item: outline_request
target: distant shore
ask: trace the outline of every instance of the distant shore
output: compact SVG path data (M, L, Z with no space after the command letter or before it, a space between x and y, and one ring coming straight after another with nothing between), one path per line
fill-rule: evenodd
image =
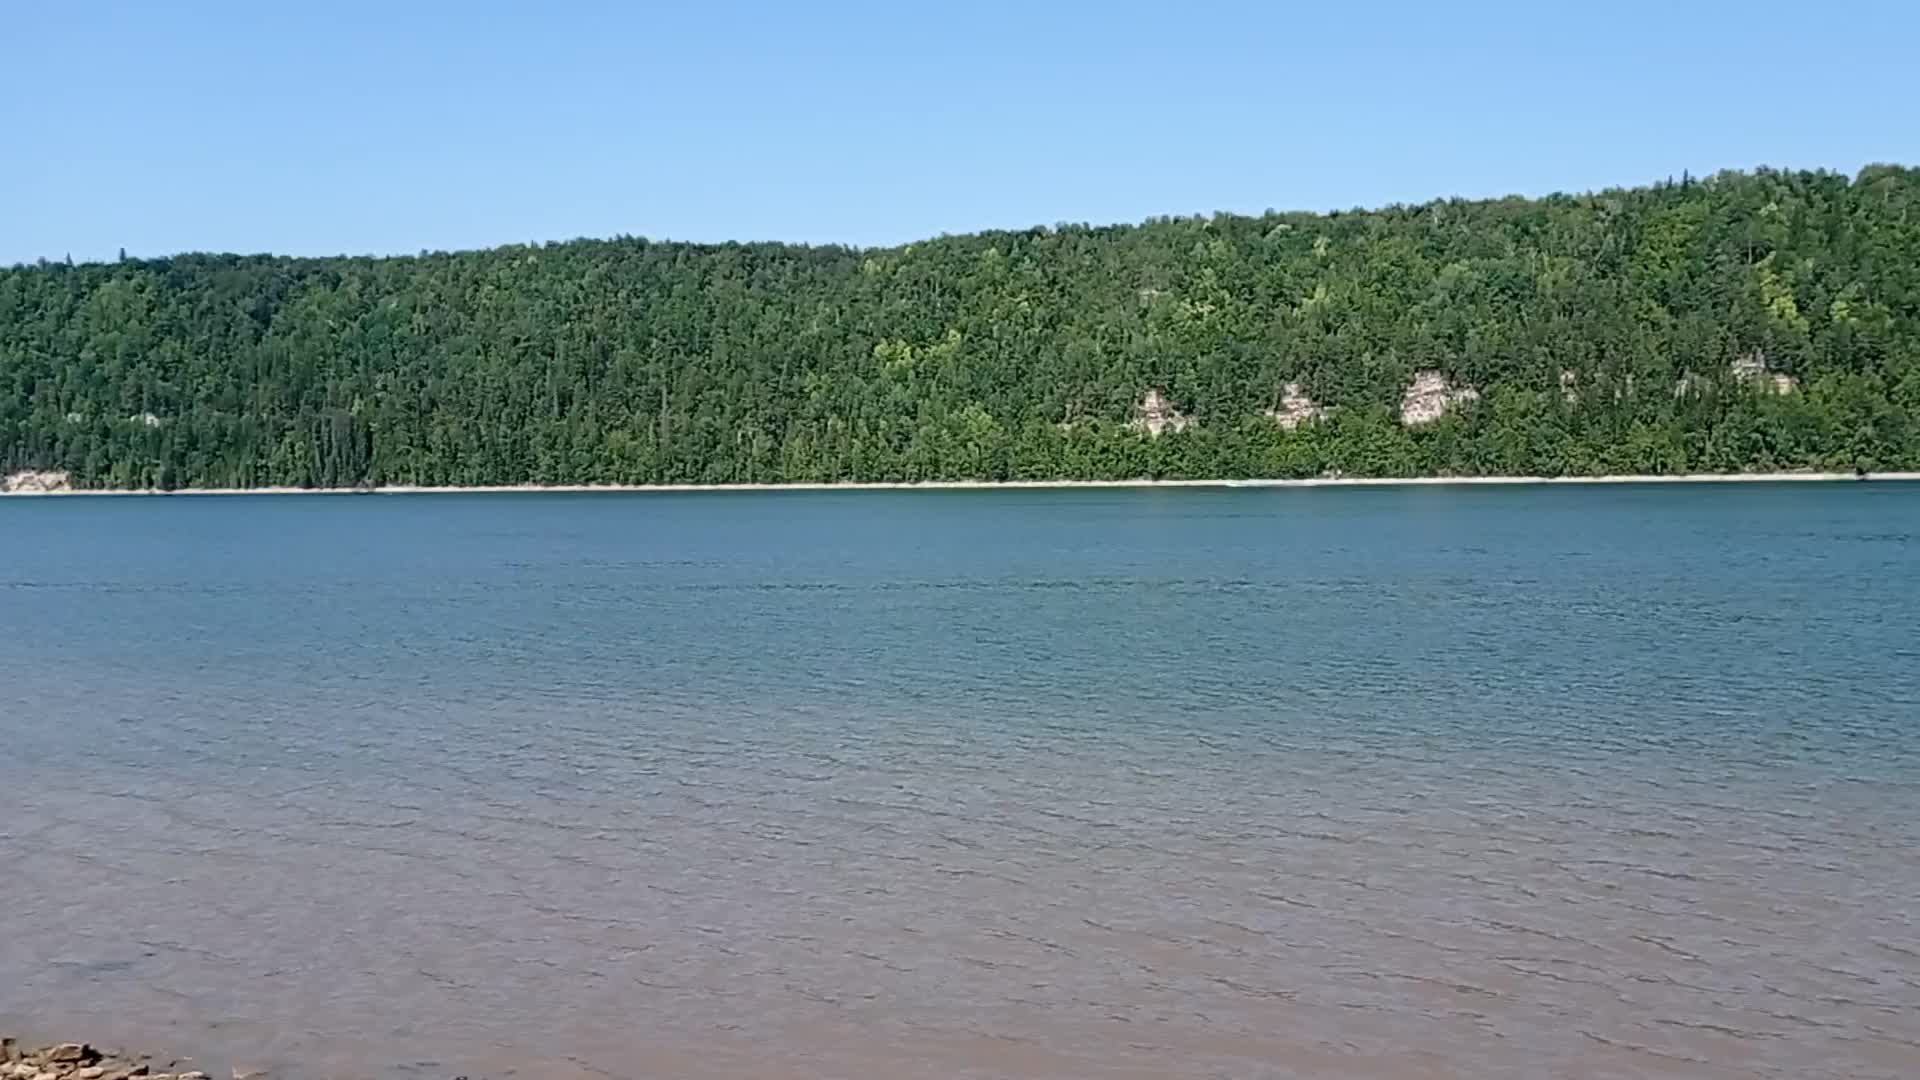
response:
M777 483L662 484L658 485L497 485L451 486L386 485L368 488L308 488L288 487L145 489L72 489L6 492L2 497L152 496L505 494L514 493L680 493L703 492L1024 490L1192 488L1273 488L1647 484L1830 482L1920 482L1920 470L1861 474L1852 472L1789 472L1718 474L1357 478L1331 477L1291 479L1174 479Z

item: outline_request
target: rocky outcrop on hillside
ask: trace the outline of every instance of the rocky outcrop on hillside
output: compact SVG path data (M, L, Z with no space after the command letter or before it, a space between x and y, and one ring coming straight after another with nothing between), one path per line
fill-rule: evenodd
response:
M1790 375L1772 370L1764 354L1756 351L1730 361L1729 370L1736 379L1746 384L1770 393L1781 395L1794 393L1798 388L1798 382Z
M68 472L54 470L23 470L8 475L0 480L0 494L46 494L72 490Z
M1316 403L1306 395L1301 384L1297 382L1289 382L1283 387L1279 405L1265 411L1265 415L1285 430L1294 430L1302 424L1323 418L1327 412L1326 408Z
M1442 372L1432 369L1417 371L1403 395L1400 408L1400 421L1405 426L1412 427L1431 423L1442 418L1459 405L1479 400L1480 395L1477 389L1470 387L1454 387Z
M1169 432L1177 433L1185 430L1193 424L1191 418L1177 409L1158 389L1149 389L1135 409L1135 415L1129 426L1154 438Z

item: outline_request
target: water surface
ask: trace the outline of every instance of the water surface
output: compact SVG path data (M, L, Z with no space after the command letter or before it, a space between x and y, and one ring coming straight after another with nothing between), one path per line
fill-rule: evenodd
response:
M640 1077L1913 1077L1920 1059L1920 487L1875 485L0 500L0 1023L200 1053L293 1076Z

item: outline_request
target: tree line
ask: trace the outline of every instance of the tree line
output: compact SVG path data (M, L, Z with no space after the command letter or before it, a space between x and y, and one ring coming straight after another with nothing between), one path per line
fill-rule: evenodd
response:
M619 238L387 258L191 255L76 265L46 262L0 270L0 469L65 469L77 486L129 488L1085 478L1445 475L1920 468L1920 170L1873 165L1857 175L1761 170L1582 195L1431 202L1368 211L1163 218L1125 227L1076 224L949 237L881 250L760 243L690 244ZM1423 372L1455 390L1444 417L1406 423L1404 396ZM1161 403L1173 424L1144 423Z

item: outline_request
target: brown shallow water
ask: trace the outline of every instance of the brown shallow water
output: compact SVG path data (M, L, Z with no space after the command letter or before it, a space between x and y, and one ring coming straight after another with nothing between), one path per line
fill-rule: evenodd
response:
M1727 520L1653 525L1632 499L1561 519L1566 504L1337 502L1334 523L1290 520L1279 542L1262 503L1179 503L1124 551L1046 546L1125 494L1090 503L1015 500L991 529L1027 535L997 552L977 536L931 557L941 573L906 577L811 538L804 513L781 562L672 535L637 553L604 502L488 535L489 502L455 544L409 520L353 519L407 565L384 589L332 590L325 515L285 528L309 560L287 590L202 553L99 583L42 544L8 590L0 704L15 751L0 769L0 1021L304 1076L682 1077L1912 1077L1920 1074L1920 778L1913 765L1913 609L1904 542L1863 544L1845 567L1810 549L1769 567L1792 602L1751 600L1742 576L1663 603L1662 588L1728 560ZM1884 536L1888 505L1814 502L1836 536ZM1804 527L1809 505L1737 502L1747 531ZM1383 537L1412 513L1450 555L1410 558ZM1502 509L1516 532L1580 568L1500 556ZM224 523L159 506L180 545ZM1262 576L1271 545L1287 545L1286 573ZM331 573L386 581L360 562ZM1063 573L1035 573L1036 545ZM1684 522L1698 503L1659 504Z
M1106 770L1089 786L1084 755L1040 749L1002 756L929 747L847 777L826 759L797 774L731 763L726 742L667 753L652 784L615 791L587 771L535 799L498 800L447 777L389 790L257 775L233 792L189 791L86 770L9 797L8 1004L61 1001L64 1022L130 1042L205 1043L315 1075L349 1075L375 1057L518 1075L835 1076L1580 1076L1912 1076L1920 1066L1920 940L1911 921L1914 792L1868 783L1769 791L1758 813L1747 790L1699 776L1652 785L1486 770L1391 786L1332 760L1293 766L1196 751Z

